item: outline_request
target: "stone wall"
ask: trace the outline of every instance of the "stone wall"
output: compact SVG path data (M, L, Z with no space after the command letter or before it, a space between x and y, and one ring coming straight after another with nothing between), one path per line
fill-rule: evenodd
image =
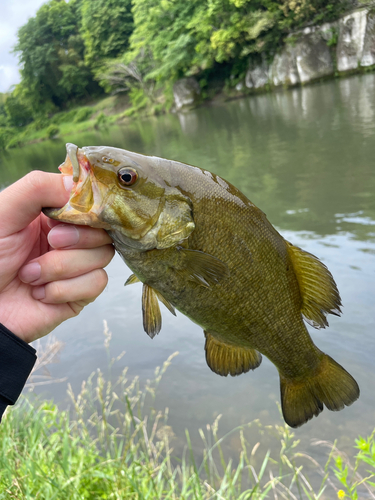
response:
M339 73L353 72L361 68L375 65L375 12L363 7L352 11L336 22L324 24L320 26L308 27L301 31L290 35L283 49L274 58L270 65L263 57L261 64L250 66L246 74L245 80L237 83L236 90L239 95L243 95L245 89L256 90L298 85L303 84ZM179 111L191 109L201 102L201 94L198 82L194 77L180 79L174 86L175 111Z
M260 89L266 87L288 86L307 83L325 77L332 76L337 72L353 71L362 67L375 65L375 14L365 8L359 8L346 15L336 22L314 27L309 27L297 33L292 34L280 53L275 56L271 64L267 64L264 59L259 66L251 66L246 75L245 81L237 86L237 91L243 91L243 85L249 89ZM337 44L333 43L337 40Z

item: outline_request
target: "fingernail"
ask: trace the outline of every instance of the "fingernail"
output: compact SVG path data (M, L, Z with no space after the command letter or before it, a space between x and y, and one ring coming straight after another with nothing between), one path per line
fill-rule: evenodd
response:
M73 181L73 177L68 175L64 175L63 177L63 181L66 191L71 192L74 183Z
M38 286L33 288L32 293L33 298L37 300L40 300L45 298L45 286Z
M41 267L39 263L36 262L25 265L20 271L19 274L19 279L25 283L30 283L40 278L41 274Z
M79 240L79 233L78 229L74 226L68 225L63 225L54 226L48 234L48 241L51 247L56 248L61 248L71 246L77 244Z

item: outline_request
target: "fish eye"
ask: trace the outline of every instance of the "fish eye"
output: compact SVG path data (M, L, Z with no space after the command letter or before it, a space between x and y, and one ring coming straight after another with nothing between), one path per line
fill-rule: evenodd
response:
M126 167L128 168L123 168L119 170L117 175L120 183L125 186L130 186L134 184L137 180L138 178L138 174L134 169L130 168Z

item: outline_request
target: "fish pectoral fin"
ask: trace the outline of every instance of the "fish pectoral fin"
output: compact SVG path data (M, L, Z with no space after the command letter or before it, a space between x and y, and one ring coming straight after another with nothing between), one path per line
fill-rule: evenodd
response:
M156 293L157 297L161 303L163 303L166 308L175 316L176 316L175 308L174 307L159 291L155 290L153 291Z
M262 360L262 357L260 353L254 349L234 346L226 344L215 338L212 334L205 331L204 333L206 340L205 344L206 360L207 364L212 371L219 375L224 376L230 375L235 376L253 370L259 366Z
M183 269L178 272L191 281L194 281L198 284L208 287L218 283L224 278L229 277L230 273L227 265L215 257L205 252L178 247L179 252L183 255Z
M143 284L142 301L143 324L145 332L152 338L160 332L162 324L162 321L160 309L156 292L153 288L146 284Z
M324 328L329 325L326 316L329 313L339 316L341 312L341 301L337 286L330 272L324 264L315 256L295 246L286 241L288 251L298 282L302 299L302 305L301 312L308 323L315 328Z
M129 276L124 285L125 286L130 285L135 283L140 282L140 281L135 274L133 274Z

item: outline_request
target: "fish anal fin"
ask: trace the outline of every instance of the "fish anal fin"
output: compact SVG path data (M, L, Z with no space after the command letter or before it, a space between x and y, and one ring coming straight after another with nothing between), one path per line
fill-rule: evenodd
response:
M211 255L201 251L188 249L182 247L178 247L179 252L183 257L183 268L178 272L188 279L196 282L197 284L208 287L218 283L225 278L229 277L230 273L227 265L217 258Z
M339 364L327 355L324 355L318 369L312 375L301 380L294 380L284 377L280 372L280 379L281 399L283 415L287 424L292 427L299 427L313 417L318 415L323 410L324 404L330 411L338 411L350 405L358 399L360 393L358 385L352 376Z
M124 285L125 286L130 285L135 283L140 282L140 281L135 274L133 274L129 276Z
M210 369L217 374L222 376L226 376L229 374L232 376L240 375L256 368L260 365L262 358L261 354L257 351L253 349L234 346L226 344L218 340L211 334L205 331L204 332L206 340L205 345L206 361Z
M315 256L287 242L288 251L299 286L302 299L302 305L301 312L308 323L316 328L325 328L328 324L326 317L328 313L340 316L341 310L341 299L336 284L332 275L326 266Z
M160 332L162 324L161 314L157 295L154 289L147 284L143 284L142 299L143 326L146 333L152 338Z

